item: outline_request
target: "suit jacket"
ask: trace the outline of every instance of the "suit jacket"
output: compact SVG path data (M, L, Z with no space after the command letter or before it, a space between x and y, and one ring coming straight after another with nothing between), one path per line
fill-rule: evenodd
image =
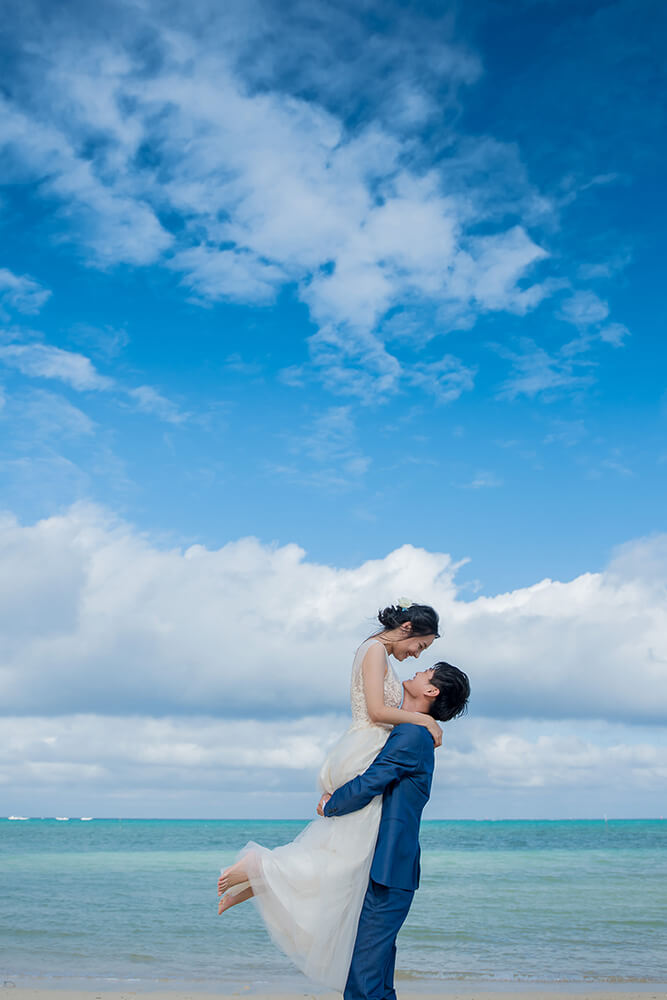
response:
M375 760L364 773L347 782L334 792L324 808L325 817L344 815L364 807L377 795L383 795L383 805L376 848L370 871L371 878L382 885L410 890L419 886L420 862L419 829L422 811L429 798L434 766L434 742L426 727L405 723L395 727Z

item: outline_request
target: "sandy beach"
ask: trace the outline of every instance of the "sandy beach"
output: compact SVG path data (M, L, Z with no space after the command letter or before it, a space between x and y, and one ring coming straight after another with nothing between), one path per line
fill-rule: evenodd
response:
M606 983L597 988L594 984L578 983L561 984L558 988L539 989L526 984L519 984L515 989L452 992L445 985L440 993L409 992L398 990L399 1000L441 1000L445 997L449 1000L542 1000L560 1000L575 995L582 1000L662 1000L667 997L667 987L657 987L647 984L645 989L636 990L613 989ZM172 990L164 989L151 991L54 989L13 987L5 985L0 990L7 994L11 994L12 1000L126 1000L138 996L148 996L153 1000L227 1000L244 996L252 996L254 1000L304 1000L339 1000L340 994L332 992L324 993L297 992L287 993L253 993L247 989L241 989L235 992L201 993L196 990Z

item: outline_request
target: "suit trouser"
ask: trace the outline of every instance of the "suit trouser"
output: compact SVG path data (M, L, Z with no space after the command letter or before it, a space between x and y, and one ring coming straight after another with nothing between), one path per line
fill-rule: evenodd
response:
M352 960L344 993L344 1000L397 1000L393 982L396 951L396 937L409 911L415 891L384 886L370 879L362 908Z

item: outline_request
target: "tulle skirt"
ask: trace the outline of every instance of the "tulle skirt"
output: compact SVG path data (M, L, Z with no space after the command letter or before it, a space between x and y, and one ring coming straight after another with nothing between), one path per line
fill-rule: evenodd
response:
M316 818L290 843L272 850L250 841L241 853L259 911L274 942L310 979L342 992L348 976L360 913L368 884L370 867L376 844L383 797L377 796L364 808L340 817ZM319 782L322 790L331 793L347 781L366 770L386 741L390 730L380 726L364 726L350 729L334 747L321 768Z

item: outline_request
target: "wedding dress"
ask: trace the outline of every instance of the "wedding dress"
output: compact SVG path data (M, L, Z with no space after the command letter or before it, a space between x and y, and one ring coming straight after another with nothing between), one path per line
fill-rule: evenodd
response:
M275 943L310 979L342 992L348 976L360 913L368 884L370 867L377 839L383 797L377 796L365 808L341 817L315 819L290 844L270 850L250 841L241 853L256 902L268 931ZM363 687L362 662L371 644L380 640L371 638L362 643L354 658L351 682L352 725L330 752L320 770L319 783L322 791L329 793L367 769L387 739L392 727L372 723L368 715ZM387 658L384 691L385 705L398 708L402 699L402 686Z

